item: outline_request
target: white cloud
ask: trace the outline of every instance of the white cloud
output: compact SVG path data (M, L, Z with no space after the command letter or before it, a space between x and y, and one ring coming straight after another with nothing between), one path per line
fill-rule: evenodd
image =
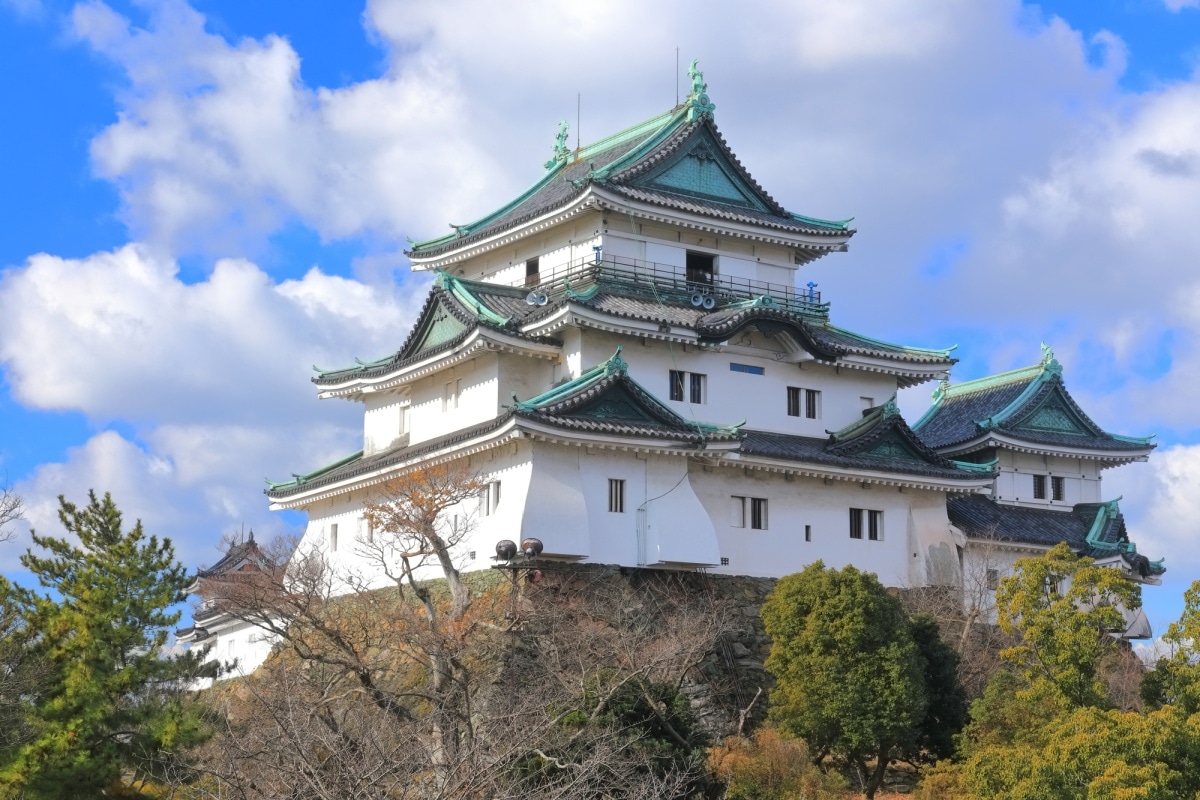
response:
M249 261L231 259L219 260L207 280L189 285L178 280L176 263L137 245L76 260L40 254L0 278L0 364L6 365L13 395L24 404L37 409L79 410L98 421L116 419L156 424L248 424L283 418L301 421L318 417L308 376L314 363L328 368L349 362L354 355L374 358L396 349L423 297L423 285L372 286L312 269L301 279L276 282Z
M1164 0L1164 4L1167 9L1173 12L1178 12L1186 8L1200 8L1200 0Z
M460 122L467 115L453 78L431 59L412 64L405 71L337 90L311 89L300 82L299 57L286 40L273 36L230 43L204 30L204 17L178 0L153 6L148 29L137 29L102 2L77 5L72 16L73 34L124 68L131 86L120 94L119 119L91 143L96 173L120 186L124 217L136 238L178 249L215 253L255 246L264 235L295 219L332 239L374 229L396 239L429 230L436 210L439 230L455 207L451 200L476 192L494 172Z

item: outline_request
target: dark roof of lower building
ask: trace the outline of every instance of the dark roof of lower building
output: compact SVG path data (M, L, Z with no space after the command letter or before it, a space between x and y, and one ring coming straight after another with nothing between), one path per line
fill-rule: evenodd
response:
M928 445L939 450L954 449L986 434L993 433L1036 446L1109 452L1116 458L1137 457L1153 449L1152 439L1121 436L1105 431L1084 412L1067 391L1062 378L1062 367L1044 345L1043 360L1036 365L960 384L943 383L934 394L934 404L912 428Z
M1107 558L1118 554L1143 577L1156 576L1165 572L1162 561L1154 562L1137 553L1135 545L1129 540L1123 516L1116 501L1077 504L1068 511L1001 504L979 494L949 498L947 508L950 522L972 538L1048 547L1064 542L1075 552L1093 558Z
M892 401L866 411L861 419L825 438L811 437L763 431L746 431L740 449L740 453L846 469L879 471L956 481L976 481L992 475L992 465L963 464L946 459L924 445L910 430Z

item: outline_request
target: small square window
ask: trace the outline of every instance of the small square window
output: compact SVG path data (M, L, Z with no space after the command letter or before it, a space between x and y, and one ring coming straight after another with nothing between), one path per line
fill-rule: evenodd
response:
M805 542L812 542L812 525L804 525L804 536Z
M1033 495L1034 499L1046 499L1047 495L1046 490L1046 475L1032 475L1033 485Z
M540 281L540 258L536 257L525 261L525 287L535 287L539 285Z
M608 483L609 487L608 500L608 511L612 513L624 513L625 509L625 479L609 479Z
M731 526L737 528L747 528L763 530L768 529L768 500L764 498L757 498L741 496L731 496Z
M1051 478L1051 492L1052 500L1057 501L1061 501L1065 499L1065 479L1062 477L1055 476Z
M868 532L868 539L871 541L881 541L883 537L883 512L878 510L867 510Z
M730 561L728 557L721 557L720 560L720 565L723 566L728 566Z
M690 403L695 404L704 404L706 378L705 374L690 373Z

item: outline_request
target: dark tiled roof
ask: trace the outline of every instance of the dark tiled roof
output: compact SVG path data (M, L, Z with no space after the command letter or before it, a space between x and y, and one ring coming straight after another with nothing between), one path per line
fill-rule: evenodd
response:
M930 447L941 449L965 443L990 431L1016 440L1049 447L1137 454L1153 448L1149 440L1119 436L1103 431L1076 403L1063 383L1061 367L1048 350L1041 364L957 385L944 384L935 392L933 405L913 428Z
M524 320L543 308L526 303L527 290L498 285L470 282L471 294L497 316L512 318L509 323L502 325L481 316L467 307L451 292L441 286L433 286L409 334L398 351L389 357L337 370L322 371L311 380L318 385L331 385L354 379L367 379L386 375L441 353L449 352L463 343L478 329L492 330L507 336L532 342L557 346L561 343L552 338L527 336L519 330ZM455 336L429 347L423 346L421 337L425 330L427 321L437 308L443 308L465 327Z
M911 432L898 413L888 413L883 406L869 411L862 420L825 439L761 431L746 431L739 451L746 454L842 468L889 472L952 480L977 481L984 475L978 471L958 466L923 446Z
M852 234L845 224L791 215L764 191L734 155L707 114L689 123L686 109L681 107L576 152L568 162L553 166L550 172L508 205L479 220L456 228L456 234L413 245L408 254L416 258L434 257L511 228L568 204L593 184L630 199L708 216L798 233L843 239ZM700 140L716 149L726 165L751 194L759 208L741 207L736 202L698 196L685 191L672 191L662 186L640 185L687 150L697 147Z
M258 547L251 532L247 540L231 546L224 556L209 568L198 570L197 578L207 578L223 574L246 561L251 561L255 563L261 563L265 558Z
M1023 507L997 503L980 494L948 498L947 510L950 522L970 537L1049 547L1064 541L1074 552L1094 558L1107 558L1119 553L1143 577L1160 574L1166 570L1137 553L1129 542L1123 516L1116 510L1105 515L1102 527L1092 542L1087 538L1102 511L1116 508L1113 503L1087 503L1075 505L1070 511Z

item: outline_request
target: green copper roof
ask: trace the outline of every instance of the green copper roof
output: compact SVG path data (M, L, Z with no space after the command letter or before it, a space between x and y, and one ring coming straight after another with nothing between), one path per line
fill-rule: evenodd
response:
M793 214L774 201L745 171L712 124L715 107L707 95L707 85L693 61L692 91L682 105L572 151L566 147L568 124L560 121L551 157L542 176L510 202L470 223L452 225L452 234L412 243L408 253L414 258L431 257L514 226L572 202L590 184L600 184L616 194L634 200L767 227L818 236L852 234L848 220L826 220Z
M845 335L869 344L877 345L883 348L900 351L922 357L950 358L950 353L958 348L956 344L948 348L921 348L904 345L898 345L882 340L871 338L825 322L822 327L827 330Z
M520 401L513 397L513 406L516 410L530 412L565 398L587 388L601 379L616 372L626 373L629 365L620 357L623 347L619 346L613 355L604 362L583 373L578 377L551 389L526 401Z
M1086 541L1092 548L1129 554L1136 553L1136 546L1128 540L1113 542L1106 541L1102 538L1108 525L1120 515L1119 498L1100 504L1097 515L1086 537Z
M489 308L473 295L464 282L438 269L436 285L447 290L464 305L475 312L477 318L499 326L505 326L511 321L511 317L498 314Z
M294 474L292 480L281 482L275 482L268 479L264 479L270 490L292 487L297 487L315 478L361 459L364 451L360 450L350 455L305 474Z

